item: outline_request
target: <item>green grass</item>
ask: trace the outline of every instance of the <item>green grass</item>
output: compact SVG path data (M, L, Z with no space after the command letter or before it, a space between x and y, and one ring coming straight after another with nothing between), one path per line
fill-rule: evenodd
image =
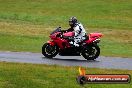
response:
M35 52L39 51L39 53L43 44L42 41L46 40L45 39L45 37L37 37L33 36L35 37L31 36L33 37L27 36L21 36L7 35L1 34L0 37L0 41L2 42L0 46L1 49L8 51L28 51L33 52L37 51Z
M131 26L132 20L132 1L130 0L107 0L108 1L102 0L76 0L52 0L4 0L0 0L0 19L17 21L25 21L37 24L42 24L46 26L57 26L59 25L63 26L67 26L67 22L69 18L69 17L74 15L78 17L81 22L85 24L86 27L105 28L132 29L132 24Z
M48 36L51 31L55 28L61 25L63 29L67 29L68 27L68 21L69 17L74 16L75 16L83 23L85 28L86 28L88 33L93 32L101 32L105 35L104 36L100 45L101 47L101 55L108 56L132 57L132 36L131 38L132 32L132 24L131 26L132 20L132 1L130 0L4 0L0 0L0 51L24 51L37 52L41 52L41 47L45 41L46 42L49 39Z
M0 62L0 88L63 88L61 87L66 88L130 88L132 87L132 83L128 84L87 84L83 86L79 85L76 81L76 77L79 75L78 68L79 67L65 67L53 65L49 66L50 65L46 65L28 64L24 64L10 63ZM105 69L89 68L85 68L87 74L130 74L132 77L132 71L130 70L119 70Z
M102 41L100 45L101 49L101 55L106 56L122 57L132 57L132 44L130 43L123 43L110 40L105 39L103 40L102 38Z

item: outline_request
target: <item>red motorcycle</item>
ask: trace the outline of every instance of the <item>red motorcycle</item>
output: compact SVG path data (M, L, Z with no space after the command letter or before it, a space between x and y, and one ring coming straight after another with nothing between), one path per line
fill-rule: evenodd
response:
M42 46L42 53L45 57L49 58L53 58L54 57L59 53L59 55L64 56L78 56L82 55L85 59L89 60L93 60L97 58L100 54L100 49L98 45L98 44L100 41L100 39L98 38L102 37L102 34L100 33L90 33L88 36L87 34L85 40L83 40L83 41L79 43L79 47L75 47L75 46L70 44L70 43L68 42L73 41L74 33L75 32L65 32L67 33L62 32L60 27L56 29L50 34L50 36L51 40L46 43Z

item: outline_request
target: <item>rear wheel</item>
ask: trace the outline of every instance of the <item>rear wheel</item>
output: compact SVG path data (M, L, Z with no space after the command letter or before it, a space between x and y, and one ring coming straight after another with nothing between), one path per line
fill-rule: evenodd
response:
M45 43L42 47L42 53L45 57L50 58L55 57L58 53L58 47L57 46L53 46L48 43Z
M96 44L91 44L93 45L89 45L81 52L83 53L81 53L84 58L88 60L93 60L97 58L100 54L100 49L98 45Z

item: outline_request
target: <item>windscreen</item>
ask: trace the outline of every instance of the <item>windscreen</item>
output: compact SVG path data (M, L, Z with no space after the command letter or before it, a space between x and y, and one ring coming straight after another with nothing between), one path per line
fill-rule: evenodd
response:
M51 35L57 32L60 32L61 30L62 29L58 28L56 29L52 32L49 34Z

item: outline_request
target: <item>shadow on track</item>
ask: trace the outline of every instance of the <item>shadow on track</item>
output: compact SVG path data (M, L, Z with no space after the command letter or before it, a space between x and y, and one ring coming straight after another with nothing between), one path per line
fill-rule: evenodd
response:
M99 62L101 61L93 60L85 60L75 59L71 59L67 58L69 59L56 58L50 58L42 57L42 59L54 60L61 61L69 61L73 62L71 61L76 62Z

